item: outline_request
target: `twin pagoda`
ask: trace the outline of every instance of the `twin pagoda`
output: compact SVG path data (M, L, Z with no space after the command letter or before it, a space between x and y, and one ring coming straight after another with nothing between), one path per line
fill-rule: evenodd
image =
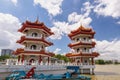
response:
M48 65L52 65L50 64L55 63L55 59L54 58L55 54L53 52L49 52L45 49L48 47L52 45L53 45L53 43L48 41L48 37L54 34L43 22L39 22L37 19L35 22L28 21L28 20L23 23L21 28L18 31L24 34L21 36L20 40L19 40L16 42L24 46L24 48L20 48L15 51L14 54L18 56L18 65L35 65L36 62L38 66L39 65L43 65L45 64ZM93 52L93 48L94 48L96 43L93 41L92 40L94 37L95 32L91 29L93 28L88 28L81 26L76 30L72 31L68 35L68 36L71 40L73 42L67 45L72 49L73 49L73 52L69 53L66 54L67 57L70 58L71 62L69 63L75 66L80 66L81 70L79 71L82 73L94 73L95 64L94 62L94 58L100 55L96 52Z

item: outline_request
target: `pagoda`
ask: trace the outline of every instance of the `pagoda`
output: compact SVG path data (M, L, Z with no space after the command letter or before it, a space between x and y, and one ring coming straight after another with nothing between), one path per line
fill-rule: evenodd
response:
M27 20L23 23L21 28L18 31L24 34L22 35L24 36L21 36L20 40L19 40L16 42L24 46L24 48L20 48L15 51L14 54L18 56L18 65L29 65L38 64L36 65L40 64L38 65L43 64L50 64L50 60L55 54L51 52L46 51L46 47L48 47L54 44L48 41L47 40L47 39L49 36L55 34L48 28L47 28L43 22L39 22L38 19L34 22L32 22Z
M69 57L73 65L81 66L80 67L80 72L83 73L88 73L93 74L94 72L95 65L94 60L95 57L99 56L99 53L95 52L93 52L93 48L94 48L96 43L93 41L92 40L94 37L95 31L92 30L92 28L88 28L81 26L76 30L72 31L71 30L70 34L68 34L69 37L72 41L73 42L67 45L73 50L71 53L67 53L66 56Z

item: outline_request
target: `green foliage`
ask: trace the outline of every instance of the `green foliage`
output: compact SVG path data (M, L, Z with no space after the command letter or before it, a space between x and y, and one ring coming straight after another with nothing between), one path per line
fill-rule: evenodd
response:
M0 61L3 61L10 58L10 56L8 55L3 55L5 56L0 56Z
M69 58L63 55L59 54L55 55L54 57L59 59L60 60L64 60L65 62L69 62L70 61Z
M110 60L105 61L101 59L97 60L94 62L97 64L103 65L101 64L120 64L120 63L116 61L117 62L114 62Z
M120 64L120 63L116 61L116 62L113 63L115 64Z
M105 61L105 64L112 64L113 63L110 59L109 61Z
M94 62L97 64L105 64L105 61L101 59L97 60Z

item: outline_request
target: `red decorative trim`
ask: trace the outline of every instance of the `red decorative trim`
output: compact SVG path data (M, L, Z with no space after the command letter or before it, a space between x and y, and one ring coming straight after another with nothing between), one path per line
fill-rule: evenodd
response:
M25 51L24 49L20 48L19 50L18 48L14 54L16 55L20 55L21 53L28 54L42 54L53 57L54 55L55 57L55 54L51 52L45 52L45 50L37 51Z
M27 21L21 25L24 25L17 31L22 32L27 28L28 28L32 29L30 28L42 29L49 33L51 35L55 33L51 32L52 31L43 24L45 23L37 22L33 22Z
M80 26L77 30L71 31L71 33L67 35L71 38L69 39L72 39L72 37L77 35L80 34L87 34L92 35L92 39L94 36L95 32L90 28L86 28L82 26Z
M47 41L43 38L38 39L32 38L27 38L24 36L22 36L20 40L17 41L17 43L21 43L25 41L26 40L31 41L35 41L33 42L37 41L41 41L49 45L50 46L54 44L52 43Z
M79 41L81 42L77 42L72 44L73 43L68 44L68 45L71 49L73 46L84 45L92 45L92 47L95 47L96 43L94 42L90 43L86 43Z
M87 56L85 57L89 56L93 57L91 56L96 57L100 56L99 55L99 53L95 52L91 53L93 54L89 53L84 53L86 54L82 53L77 53L79 54L73 53L74 54L70 53L66 54L67 57L71 57L78 56Z

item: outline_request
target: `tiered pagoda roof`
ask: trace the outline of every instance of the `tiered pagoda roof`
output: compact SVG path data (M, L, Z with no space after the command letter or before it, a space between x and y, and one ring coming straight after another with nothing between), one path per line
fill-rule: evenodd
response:
M22 53L22 54L26 54L30 55L31 54L35 54L33 55L37 54L40 55L38 54L43 55L51 56L51 57L55 56L55 54L51 52L46 52L45 50L35 51L25 51L24 49L20 48L18 49L13 53L16 55L18 55Z
M95 42L87 43L80 41L79 42L73 43L68 44L68 45L71 49L73 46L85 45L88 45L92 47L95 47L96 43Z
M86 28L82 26L80 26L77 30L71 31L71 33L67 35L71 38L69 39L72 39L72 37L77 35L80 34L87 34L92 35L92 39L94 36L95 32L90 28Z
M51 32L51 30L45 26L43 22L39 22L37 19L35 22L31 22L27 20L26 21L26 22L22 24L22 27L17 31L21 32L25 32L27 28L30 29L28 28L33 29L31 28L36 29L41 29L48 33L50 35L54 34L55 33Z
M92 52L90 55L90 53L86 53L84 54L81 52L76 54L74 53L67 53L66 56L69 57L80 56L84 57L83 56L85 57L86 56L94 57L98 57L99 55L100 54L96 52Z
M20 40L17 41L17 43L21 43L20 44L25 42L28 41L30 41L41 42L45 43L50 46L54 44L51 42L46 41L44 38L28 38L24 36L22 36Z

